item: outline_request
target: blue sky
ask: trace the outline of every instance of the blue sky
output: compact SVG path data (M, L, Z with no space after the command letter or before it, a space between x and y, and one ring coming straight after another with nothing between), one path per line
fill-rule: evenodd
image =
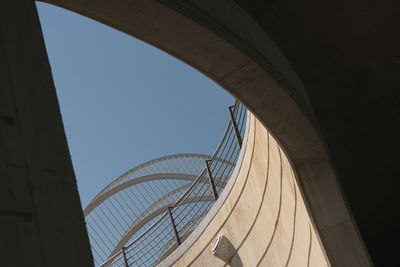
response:
M234 100L229 94L203 75L189 66L159 50L136 39L97 22L60 8L46 4L36 2L61 109L63 119L83 207L106 185L121 174L139 164L164 155L179 153L199 153L212 154L222 136L229 119L228 106L233 104Z

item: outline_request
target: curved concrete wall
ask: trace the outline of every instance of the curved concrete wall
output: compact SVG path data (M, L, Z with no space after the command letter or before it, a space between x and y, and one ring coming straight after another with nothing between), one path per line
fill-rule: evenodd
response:
M223 235L229 240L235 252L229 265L234 266L329 266L325 253L308 213L289 161L278 144L261 123L252 116L248 135L248 139L242 162L233 188L217 214L210 222L197 241L192 244L183 243L182 246L187 246L187 250L181 255L171 255L170 257L179 258L174 264L167 258L160 266L168 266L172 264L176 266L225 266L225 262L212 255L211 248L214 241L218 236Z
M337 266L371 266L368 255L343 195L323 140L319 134L319 128L301 84L287 60L264 31L254 20L232 1L171 1L139 0L135 1L123 0L110 1L98 0L73 0L67 1L47 0L45 1L76 12L106 24L155 46L192 66L212 79L240 100L271 132L288 155L296 171L317 229L331 264Z
M376 96L377 91L394 103L396 98L382 88L394 88L389 83L396 81L398 74L390 71L396 64L395 53L383 44L393 43L386 36L397 36L397 25L387 11L398 10L390 5L381 10L385 16L375 16L375 21L387 21L373 28L384 38L376 38L369 28L351 27L355 21L364 23L366 19L354 19L354 13L371 14L356 3L350 8L339 2L333 6L338 10L349 12L347 21L330 8L318 8L315 3L293 5L297 1L248 1L256 10L278 11L278 14L261 14L260 18L281 18L267 23L263 29L254 19L232 0L211 1L155 0L46 0L52 3L90 17L154 45L189 64L215 81L246 105L271 132L290 158L316 227L331 264L335 266L368 266L372 264L347 203L351 205L369 248L375 251L375 258L381 262L396 262L397 252L390 244L397 240L390 231L398 228L393 214L398 178L382 172L396 157L388 161L386 150L395 146L379 140L397 140L394 131L386 125L389 110L397 106ZM0 1L1 57L1 108L0 116L2 149L0 171L4 177L1 217L18 219L19 229L7 222L3 247L6 261L22 260L32 266L90 266L90 252L74 177L38 19L32 0L13 1ZM351 29L366 36L359 38L347 33L348 38L336 38L341 29ZM257 8L255 2L280 5L275 7ZM359 65L347 60L352 55L362 59ZM310 35L315 25L320 26L322 31ZM361 48L366 44L371 45L373 53ZM35 256L19 257L21 250ZM25 229L25 216L33 218ZM378 183L375 177L385 177L385 183ZM365 68L366 61L380 64ZM15 247L8 244L16 240L22 240ZM389 76L379 75L375 70L381 70ZM342 51L342 61L335 55ZM344 183L343 192L337 178ZM283 25L288 27L275 29L270 28ZM358 92L370 92L359 97ZM368 60L372 54L380 56ZM278 41L279 49L272 41ZM289 62L298 64L292 68ZM289 8L294 13L285 13ZM381 165L375 162L379 157ZM351 39L360 41L354 44Z

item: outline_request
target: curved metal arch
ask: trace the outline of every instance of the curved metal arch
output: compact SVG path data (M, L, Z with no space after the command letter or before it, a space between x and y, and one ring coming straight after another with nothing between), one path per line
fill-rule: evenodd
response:
M211 184L209 190L196 190L198 184L210 183L206 169L214 170L218 181L218 188L223 188L229 178L224 170L232 170L227 166L235 166L236 160L231 156L238 152L233 144L237 145L233 131L236 117L231 118L223 137L213 155L209 156L200 154L179 154L162 157L142 164L124 173L104 188L92 201L92 210L96 211L96 205L100 210L100 215L95 212L94 216L89 215L88 220L100 229L100 234L95 231L99 240L107 247L107 252L99 256L106 259L105 266L112 262L116 255L122 255L118 252L136 234L157 217L158 225L165 222L168 207L173 207L191 212L200 203L214 202ZM156 181L159 174L163 174L166 181L178 174L189 175L198 174L192 184L181 181L172 185L166 182L169 186L165 187L163 181ZM132 249L142 240L146 239L149 229L154 229L154 224L143 232L128 245ZM127 192L128 201L123 200L125 195L117 192L125 192L124 188L137 188L133 191ZM193 222L180 230L190 231ZM144 183L141 187L135 186L144 181L150 178L149 183ZM236 115L239 105L237 101L233 111ZM110 222L111 229L104 223L103 219ZM244 116L240 115L238 121L243 123ZM148 200L143 204L139 195ZM95 220L106 227L102 230ZM129 193L136 197L135 201L130 198ZM190 216L201 216L196 212ZM128 213L135 215L127 218ZM135 208L140 212L136 216ZM129 208L132 202L134 209ZM111 241L107 236L111 234ZM206 164L205 159L211 162ZM135 206L137 201L140 206ZM244 108L241 107L241 115ZM177 215L180 219L183 215ZM101 208L105 206L105 211Z
M170 202L156 210L151 213L141 220L136 224L134 224L127 230L113 250L111 252L108 257L109 258L111 257L121 249L130 239L139 229L155 218L159 215L167 211L168 207L170 207L173 203L174 202ZM190 198L185 199L182 203L181 205L186 204L195 203L205 201L214 201L214 199L212 199L212 194L205 196L198 196Z
M161 197L150 206L138 216L136 220L132 225L133 225L142 218L145 217L152 212L154 207L156 207L161 203L166 200L167 200L172 196L179 194L183 191L188 189L191 185L192 184L186 184L180 187L179 187L174 190L169 192L163 196ZM229 178L230 177L225 177L221 178L221 184L217 186L219 187L224 187L227 182ZM201 181L198 183L204 183L208 184L209 182L205 180L206 181ZM184 201L179 205L186 204L188 204ZM170 201L168 204L169 205L175 204Z
M153 181L167 181L175 180L188 181L189 184L198 177L199 174L204 167L204 161L210 159L211 155L199 154L177 154L165 156L143 163L129 170L111 182L99 193L91 201L84 209L84 217L88 218L91 213L114 196L128 188L135 188L135 186L148 182L148 186ZM173 187L171 191L164 191L160 198L152 202L141 206L146 209L137 216L131 218L134 220L127 220L128 224L127 228L122 228L122 236L117 235L116 243L112 242L109 243L111 249L120 243L126 232L129 232L129 229L136 225L131 236L150 220L159 215L159 213L165 211L165 209L158 209L154 211L155 207L162 205L166 202L167 206L173 203L177 199L170 197L175 194L183 194L182 188L186 188L184 183L184 186ZM117 218L120 211L114 209L112 205L110 209L106 207L107 219L118 223ZM111 237L113 231L105 227L102 235ZM103 226L104 222L101 219L97 223ZM109 258L109 255L105 254L101 257ZM100 213L104 213L102 210ZM182 185L182 183L177 184Z
M186 184L166 194L153 203L149 208L144 211L139 215L134 223L128 229L121 238L119 242L112 251L108 257L109 258L122 248L137 231L147 223L159 215L167 210L169 206L173 205L175 200L170 201L167 204L156 210L153 210L153 208L158 206L160 202L161 203L166 200L170 197L174 195L179 194L184 191L192 185L190 184ZM187 198L180 203L180 205L204 201L214 201L209 199L212 195L210 190L210 195L198 197ZM221 178L222 182L220 186L224 187L229 178L230 177L225 177ZM203 183L208 183L208 181L200 181ZM206 213L207 211L203 211Z
M172 159L185 159L189 158L207 160L211 158L212 156L204 154L187 153L183 153L181 154L175 154L161 157L141 164L129 170L123 174L118 177L110 183L102 190L95 196L95 198L102 194L105 191L114 185L117 184L123 180L127 178L130 178L130 175L141 169L143 169L149 166L151 166L157 163L165 162ZM234 163L224 159L214 159L224 164L228 164L233 165ZM160 173L165 173L163 172L156 172L153 174Z
M113 195L128 187L145 182L153 180L193 180L198 176L191 174L183 173L158 173L141 176L132 179L122 183L117 183L119 182L127 177L134 172L156 163L166 161L171 159L188 158L200 158L205 160L211 158L211 156L204 154L175 154L162 157L149 161L137 166L126 172L114 180L108 185L98 194L89 203L84 209L84 217L88 216L94 209L107 199ZM233 163L223 159L216 159L217 162L224 164L233 165Z
M94 199L85 207L84 212L84 217L85 217L98 206L103 202L113 195L129 187L142 183L157 180L184 180L191 181L195 180L197 176L188 174L178 173L167 173L165 174L155 174L139 177L128 181L118 185L105 192Z
M157 158L147 162L141 164L129 170L121 175L115 179L110 183L101 191L97 194L95 198L103 193L104 191L128 177L136 171L143 169L156 163L165 162L172 159L196 158L204 159L205 160L210 158L211 156L210 155L202 154L191 153L191 154L187 153L184 153L180 154L174 154Z

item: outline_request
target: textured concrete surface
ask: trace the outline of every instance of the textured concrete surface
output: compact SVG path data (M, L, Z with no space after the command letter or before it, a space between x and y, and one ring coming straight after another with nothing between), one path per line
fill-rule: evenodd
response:
M305 194L306 200L331 264L339 266L354 257L369 259L364 246L340 188L334 168L331 164L329 153L320 134L318 123L301 81L285 56L264 31L249 15L231 1L161 1L135 1L121 0L112 2L99 0L81 1L83 0L63 1L52 0L50 2L97 20L154 45L189 64L204 73L238 98L269 128L291 160Z
M219 211L207 226L203 233L179 258L172 266L319 266L330 266L320 242L318 235L309 216L289 161L277 143L261 123L252 116L246 149L236 181L230 193ZM212 254L212 246L215 239L221 235L225 236L230 243L233 252L231 260L227 263ZM347 264L341 266L354 266L367 265L369 262L358 262L349 260ZM171 262L167 259L159 266L170 266ZM186 246L186 240L181 246Z
M400 217L397 211L400 201L398 192L400 172L397 167L399 143L398 139L400 115L400 22L400 2L393 0L376 1L372 0L364 1L270 1L236 0L240 5L256 20L279 47L293 66L303 83L317 119L324 140L349 205L372 257L378 266L392 266L400 264L400 257L393 245L399 237L396 230Z
M91 254L74 175L53 82L39 22L33 1L25 0L1 0L0 5L0 206L0 266L8 267L15 266L93 266Z
M369 256L363 242L376 265L393 266L399 262L399 255L392 244L398 241L397 230L399 196L396 191L399 186L397 162L399 107L400 14L399 1L336 1L328 3L321 1L246 1L115 0L49 0L47 1L92 18L145 41L184 61L205 74L242 101L274 136L291 161L311 216L331 264L338 267L351 257L362 258L367 261ZM29 218L29 207L37 207L39 217L33 213L33 218L45 226L32 231L37 235L45 234L61 224L76 233L81 255L85 259L89 257L81 212L60 117L36 13L30 0L14 1L1 1L1 44L2 48L1 73L2 111L1 116L3 177L20 172L21 168L13 169L7 162L25 162L27 177L32 177L34 190L27 184L11 185L7 179L2 179L3 217L9 217L13 208L7 205L18 200L30 204L10 217ZM71 204L63 207L69 211L68 221L63 214L51 214L48 202L60 207L68 197ZM19 232L21 243L34 245L39 243L26 231ZM12 188L31 192L34 197L23 199L30 194L14 193ZM19 231L13 224L3 228L12 233ZM59 177L67 186L61 186L53 177ZM45 245L51 250L56 247L52 241ZM10 246L6 251L16 249Z

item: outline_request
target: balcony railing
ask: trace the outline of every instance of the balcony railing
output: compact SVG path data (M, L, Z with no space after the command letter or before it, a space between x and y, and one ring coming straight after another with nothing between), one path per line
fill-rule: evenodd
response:
M186 190L176 201L173 205L169 206L163 214L148 228L137 237L112 256L106 261L100 265L100 267L113 266L154 266L158 264L177 248L193 231L196 228L218 198L232 174L239 156L245 130L246 120L246 108L236 100L235 106L229 107L230 120L224 135L212 157L204 161L204 168L195 180L188 186Z

